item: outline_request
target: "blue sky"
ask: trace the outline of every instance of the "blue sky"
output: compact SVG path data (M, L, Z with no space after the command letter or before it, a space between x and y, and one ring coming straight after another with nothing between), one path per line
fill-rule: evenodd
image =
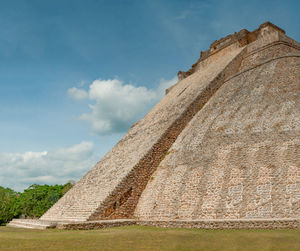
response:
M132 123L138 120L162 97L165 88L176 82L177 70L187 70L199 57L200 51L206 50L213 41L244 28L251 30L255 29L263 22L270 21L286 30L288 36L300 41L300 20L299 15L300 1L246 1L156 0L82 0L6 1L0 0L0 182L0 186L10 187L20 191L33 183L46 184L64 183L71 179L77 180L89 170L126 132Z

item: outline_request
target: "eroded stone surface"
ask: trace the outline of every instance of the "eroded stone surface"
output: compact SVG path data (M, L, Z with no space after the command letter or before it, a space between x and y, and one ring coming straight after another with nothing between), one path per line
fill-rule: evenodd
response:
M264 55L265 63L258 61L259 66L255 67L252 60L248 61L251 70L244 70L247 68L243 60L240 68L244 71L227 81L197 114L180 135L172 146L166 158L162 161L142 195L135 213L138 218L150 220L199 219L236 219L259 218L300 218L300 66L300 54L294 52L287 54L281 53L275 57L265 51L256 52ZM276 50L286 52L286 44L276 44ZM251 57L263 58L261 56L252 54ZM273 51L269 48L264 49L268 51Z

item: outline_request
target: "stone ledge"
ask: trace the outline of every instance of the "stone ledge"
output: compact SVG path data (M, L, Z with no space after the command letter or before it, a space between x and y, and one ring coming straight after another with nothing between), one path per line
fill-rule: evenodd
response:
M210 230L217 229L300 229L300 219L234 219L228 220L230 219L223 219L217 220L211 219L213 220L199 220L183 221L179 220L171 221L137 221L137 225L144 226L150 226L166 228L189 228L208 229L212 229Z
M146 220L123 219L111 220L88 221L84 222L51 222L39 221L37 220L34 222L27 221L28 225L27 224L8 224L8 226L14 227L29 228L42 229L51 228L55 228L63 230L89 230L133 225L148 226L166 228L187 228L208 229L212 230L223 229L300 229L300 219L296 218L295 219L281 218L276 219L222 219L200 220L191 220L187 221L181 220L172 220L168 221L166 220L162 221ZM24 220L19 222L25 223ZM15 223L19 220L14 220ZM35 223L31 225L29 225L30 223Z
M118 227L123 226L134 225L136 224L136 220L130 219L121 219L117 220L108 220L92 221L80 222L76 223L72 222L68 223L64 222L65 223L58 223L56 226L57 229L68 230L86 230L99 229L113 227Z
M37 219L13 219L12 221L7 224L7 226L11 227L22 228L38 229L42 229L55 228L57 223L58 222L50 221L45 221Z
M213 230L222 229L300 229L300 219L290 219L281 218L277 219L222 219L200 220L193 220L187 221L181 220L165 221L131 220L119 219L121 220L109 220L95 221L76 223L58 223L56 227L59 229L70 230L87 230L114 227L134 225L145 226L159 227L166 228L186 228L209 229Z
M224 81L224 84L234 78L246 72L250 71L263 65L271 62L277 60L285 58L296 57L294 58L299 58L300 56L299 54L291 54L287 55L279 56L278 57L270 59L267 60L254 66L250 67L235 74L234 74L228 78Z

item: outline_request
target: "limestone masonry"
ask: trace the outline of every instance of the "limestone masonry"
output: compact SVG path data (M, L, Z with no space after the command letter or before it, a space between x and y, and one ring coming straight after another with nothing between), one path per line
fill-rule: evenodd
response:
M300 228L300 44L285 35L285 31L267 21L253 32L242 30L212 43L209 50L202 52L199 60L186 72L178 72L178 83L166 90L166 96L142 119L131 127L128 133L62 198L37 221L12 220L11 226L35 227L40 225L65 229L86 229L134 224L169 227L228 228Z

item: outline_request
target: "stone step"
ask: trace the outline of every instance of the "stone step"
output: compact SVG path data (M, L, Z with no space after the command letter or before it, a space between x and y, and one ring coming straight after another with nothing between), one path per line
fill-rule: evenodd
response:
M22 228L37 229L47 229L47 226L34 225L30 225L18 223L8 223L7 226L9 227Z
M87 219L88 218L78 217L74 217L76 216L71 217L71 216L68 217L66 216L64 221L77 221L75 222L80 221L80 222L82 221L86 221ZM48 218L44 218L43 220L50 221L56 221L54 222L59 221L63 221L54 217L46 217Z
M116 219L114 220L103 220L95 221L75 222L58 222L57 226L56 227L57 229L68 230L85 230L98 229L114 227L127 226L131 225L135 225L137 221L134 219Z
M13 219L12 221L7 224L7 226L12 227L23 228L38 229L42 229L55 228L57 223L58 222L48 221L43 221L36 219Z
M136 224L136 220L132 219L121 219L111 220L89 221L68 220L62 221L50 221L35 219L13 219L12 221L7 224L7 226L12 227L18 228L35 229L39 229L43 230L51 228L66 229L98 229L110 227L126 226L130 225L134 225Z

